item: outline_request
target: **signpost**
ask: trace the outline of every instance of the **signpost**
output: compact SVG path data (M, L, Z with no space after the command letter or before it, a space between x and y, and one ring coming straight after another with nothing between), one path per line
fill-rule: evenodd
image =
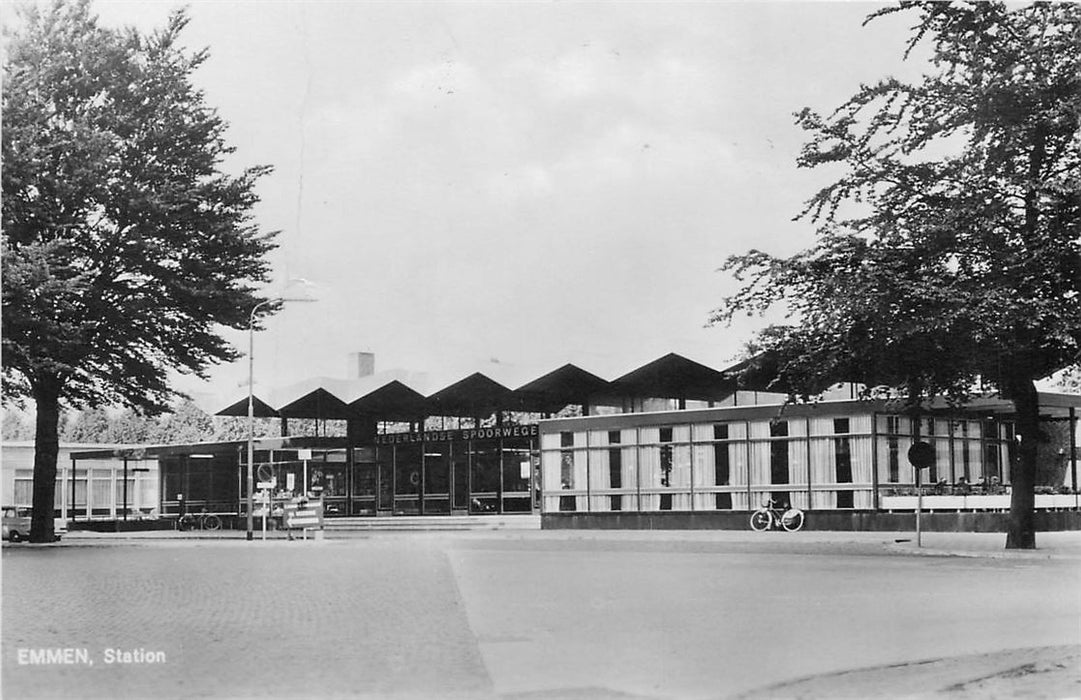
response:
M302 499L295 499L285 505L284 520L287 529L302 528L305 540L309 528L317 527L321 530L324 524L324 505L321 499L310 501Z
M926 442L916 441L910 447L907 454L909 461L915 468L915 481L917 492L916 525L916 537L917 547L921 547L921 523L922 501L921 474L923 469L933 466L935 459L935 452L933 446Z

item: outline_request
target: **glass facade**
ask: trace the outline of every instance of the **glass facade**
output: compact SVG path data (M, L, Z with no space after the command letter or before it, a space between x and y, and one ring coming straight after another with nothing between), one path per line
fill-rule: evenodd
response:
M374 488L380 494L375 511L394 515L445 514L528 513L533 511L533 487L536 440L529 436L504 436L476 439L453 439L460 431L435 431L436 440L419 439L419 434L402 434L383 436L384 440L402 439L402 435L409 435L412 441L401 444L379 444L371 449L374 453L371 466L357 465L355 470L363 476L366 493ZM370 512L372 497L366 496L367 504L362 507L355 500L354 513L363 514ZM528 433L536 430L535 426L528 426Z
M162 481L162 513L177 514L181 512L198 512L204 509L212 513L235 513L242 491L236 457L232 454L185 454L181 455L164 455L158 458ZM267 460L265 451L262 455L256 452L256 463L260 464L260 456Z
M418 515L508 513L531 513L540 505L534 498L539 467L536 425L486 429L379 434L374 445L353 448L254 450L255 482L274 482L274 508L302 493L323 498L327 516ZM241 449L200 459L193 455L161 457L165 513L180 513L182 494L184 509L207 507L211 512L246 513L246 452Z
M85 460L91 468L79 468L73 471L65 465L58 465L54 494L54 517L62 519L102 519L125 518L137 518L155 515L159 508L158 476L152 462L132 459L129 463L126 493L123 467L110 460ZM19 468L12 471L11 505L32 507L33 487L33 468Z
M749 510L771 499L805 509L875 509L877 489L886 485L914 485L915 474L907 459L907 451L915 439L928 441L936 448L936 474L941 478L996 479L1008 483L1008 422L941 418L923 419L918 426L903 416L876 414L771 416L748 420L739 418L735 409L642 415L633 415L557 420L543 424L540 437L542 476L542 512L564 512Z

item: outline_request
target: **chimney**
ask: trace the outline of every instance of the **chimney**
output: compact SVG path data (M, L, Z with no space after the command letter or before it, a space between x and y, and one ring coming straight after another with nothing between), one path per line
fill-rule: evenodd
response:
M347 379L357 379L373 375L375 371L375 357L374 353L368 352L356 352L348 354L348 362Z

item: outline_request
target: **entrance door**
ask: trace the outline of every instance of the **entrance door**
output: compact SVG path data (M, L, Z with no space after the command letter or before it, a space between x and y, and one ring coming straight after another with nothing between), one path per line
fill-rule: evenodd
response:
M378 489L377 510L390 512L393 507L393 448L378 449L376 468L377 466Z
M376 463L359 463L355 466L353 484L353 515L374 515L376 510L378 474L378 469Z
M421 445L417 444L395 445L394 478L394 501L393 510L396 515L412 515L419 514L420 510L422 455Z
M421 511L425 514L445 514L451 511L450 493L451 443L447 442L424 444L424 468L422 502Z
M465 443L457 443L454 448L451 469L452 499L452 507L454 511L468 512L469 502L469 473L468 452L465 447Z

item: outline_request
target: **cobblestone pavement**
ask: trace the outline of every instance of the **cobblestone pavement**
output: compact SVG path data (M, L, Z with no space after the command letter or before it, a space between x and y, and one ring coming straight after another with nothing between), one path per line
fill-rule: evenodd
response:
M934 541L941 556L908 556L911 545L887 534L832 538L820 533L560 532L360 535L321 543L274 540L68 537L61 546L3 546L3 697L216 698L252 697L495 698L517 700L728 697L816 677L805 697L835 696L846 679L870 677L844 671L889 665L908 664L920 674L920 660L979 655L980 667L973 676L959 663L950 665L950 684L987 682L990 653L1036 647L1060 649L1081 643L1081 572L1079 537L1045 537L1042 552L1000 556L1001 536L968 540L954 536ZM85 649L92 664L24 664L40 649ZM109 649L163 652L164 663L106 664Z
M7 698L289 697L294 698L366 696L430 697L435 688L441 697L484 697L491 688L443 552L422 542L405 549L377 542L347 549L310 543L160 542L150 546L40 548L36 550L8 548L3 551L3 695ZM18 665L19 649L64 648L87 649L94 665ZM164 651L166 663L123 665L106 664L107 648Z

